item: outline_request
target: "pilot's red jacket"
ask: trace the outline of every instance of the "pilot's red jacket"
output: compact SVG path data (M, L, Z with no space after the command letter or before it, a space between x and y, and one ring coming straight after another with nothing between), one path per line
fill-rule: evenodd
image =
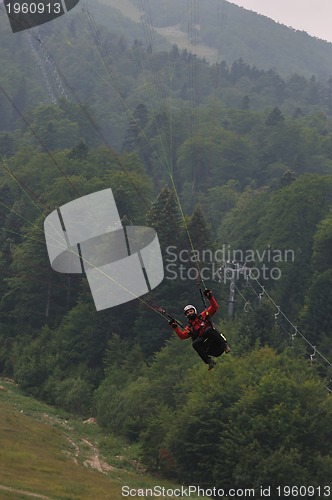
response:
M207 328L211 326L210 325L208 319L211 315L212 317L218 309L218 304L214 297L209 298L211 305L193 319L188 319L188 325L182 330L178 325L174 330L180 339L186 339L193 336L195 337L202 336Z

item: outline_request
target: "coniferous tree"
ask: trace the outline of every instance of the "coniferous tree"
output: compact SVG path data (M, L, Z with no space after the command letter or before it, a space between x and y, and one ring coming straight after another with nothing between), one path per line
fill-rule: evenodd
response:
M194 248L201 252L204 249L212 249L215 245L215 240L212 236L211 225L207 222L206 218L203 213L202 207L198 204L196 206L188 224L188 233Z
M73 159L82 160L86 160L88 153L89 149L87 145L83 139L80 139L80 140L76 146L72 149L68 155L69 158Z
M284 121L284 117L282 113L278 107L275 107L270 113L267 118L265 123L269 126L274 126Z
M146 106L142 103L136 107L133 113L129 126L126 133L122 147L122 150L125 151L131 152L135 150L139 150L140 143L143 137L143 132L148 120L148 112Z
M241 104L241 109L244 110L249 110L250 108L250 99L248 95L247 95L243 97Z
M185 237L184 225L174 193L165 185L154 204L153 203L146 219L147 225L153 227L157 232L163 257L165 277L161 284L147 296L147 301L157 309L161 307L173 314L182 309L177 303L188 302L188 290L191 290L191 282L187 275L188 259L189 246L184 243ZM172 334L172 331L167 324L160 319L151 311L143 305L140 308L140 315L136 323L137 333L142 349L150 355L159 349ZM182 251L185 250L185 258Z
M147 225L151 226L157 231L163 252L168 245L181 243L181 237L183 230L183 224L176 197L172 191L166 186L161 191L156 200L152 205L151 208L146 217Z

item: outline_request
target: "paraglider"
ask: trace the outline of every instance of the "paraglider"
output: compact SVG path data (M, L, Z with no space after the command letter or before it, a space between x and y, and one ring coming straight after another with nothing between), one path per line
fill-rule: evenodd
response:
M218 304L213 295L211 290L205 289L203 293L210 301L210 305L198 315L196 307L190 304L184 307L184 313L188 319L188 325L181 330L180 325L177 321L170 317L169 324L181 340L191 338L193 347L202 360L208 365L210 370L216 365L216 361L210 356L218 357L224 353L229 353L231 350L225 337L214 328L211 319L218 309Z

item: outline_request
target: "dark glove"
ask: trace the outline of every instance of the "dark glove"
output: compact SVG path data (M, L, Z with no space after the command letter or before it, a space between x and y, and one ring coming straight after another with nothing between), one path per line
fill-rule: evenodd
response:
M206 296L208 299L212 298L213 295L211 290L205 289L203 293L205 297Z
M176 329L178 325L177 324L175 320L173 319L169 321L169 325L174 329Z

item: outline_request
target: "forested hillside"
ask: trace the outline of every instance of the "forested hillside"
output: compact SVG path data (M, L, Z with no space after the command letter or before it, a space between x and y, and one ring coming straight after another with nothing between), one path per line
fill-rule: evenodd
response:
M29 32L24 32L14 36L9 32L8 21L4 16L0 17L1 46L0 51L2 70L0 81L6 94L2 91L0 95L1 115L1 131L11 131L23 126L20 116L42 102L55 102L63 96L80 105L81 113L86 119L85 139L92 142L97 131L91 136L91 121L103 136L103 141L121 151L130 123L135 117L136 110L142 103L149 111L154 110L155 121L152 133L156 135L162 122L162 133L169 134L170 115L176 126L176 117L187 111L189 119L194 110L215 108L215 120L219 119L218 109L231 108L262 111L276 107L294 117L316 112L332 114L332 80L327 76L319 79L316 73L307 77L293 69L285 76L281 76L276 70L250 65L245 58L226 60L221 56L218 62L212 65L175 46L159 51L159 43L154 32L148 25L134 26L131 38L110 32L104 27L97 27L98 9L95 14L84 9ZM193 122L187 126L188 136L192 135ZM196 44L189 44L188 48L194 50ZM124 32L130 29L125 25Z
M164 28L161 33L174 43L178 40L184 48L192 44L199 53L200 46L209 47L214 50L207 52L207 57L213 62L224 60L229 64L241 57L252 66L267 70L272 68L284 77L296 72L309 78L314 74L319 78L325 79L331 76L332 70L331 56L332 52L332 44L309 35L303 31L299 31L275 22L267 17L245 9L225 0L206 0L202 2L188 2L184 0L156 0L152 2L144 2L140 0L128 0L124 3L120 0L102 0L107 4L115 7L125 15L137 21L141 16L144 22L157 28Z
M281 77L276 71L252 66L244 59L211 64L173 46L158 51L150 32L134 40L101 27L86 9L35 31L14 35L2 31L0 91L1 126L0 139L0 271L0 373L14 378L27 393L83 417L96 416L99 424L109 433L115 433L139 448L141 459L148 469L186 484L225 488L294 485L328 488L332 467L329 439L332 431L331 383L332 277L331 259L332 241L332 80L294 73ZM51 268L46 249L43 224L46 216L69 201L111 187L123 225L147 225L157 230L164 261L165 279L155 290L127 304L96 312L86 276L57 273ZM214 321L230 342L232 353L219 358L215 369L210 373L187 341L180 342L159 310L163 308L184 324L183 306L190 302L203 309L197 283L199 271L204 271L204 285L212 289L220 307ZM235 295L234 310L230 311L230 291Z

